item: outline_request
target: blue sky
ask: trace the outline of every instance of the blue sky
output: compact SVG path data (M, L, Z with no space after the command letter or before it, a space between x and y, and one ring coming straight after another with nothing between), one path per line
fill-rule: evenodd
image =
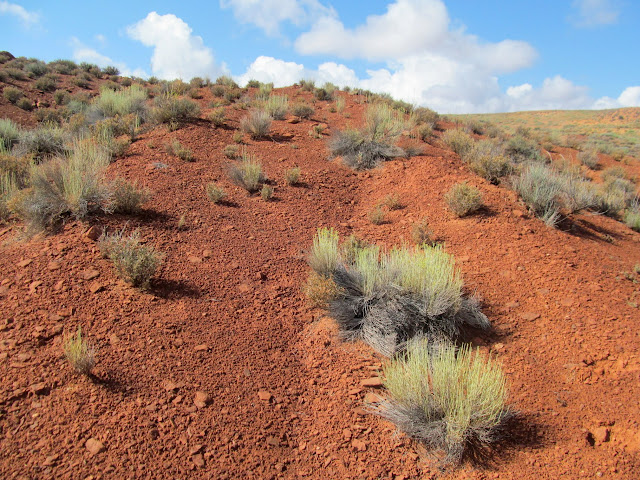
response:
M464 113L545 109L608 108L640 105L640 67L637 50L640 26L640 2L629 0L506 1L502 0L379 0L359 1L289 0L226 0L202 2L148 1L119 1L102 2L0 1L0 47L20 56L35 57L48 61L60 58L117 66L125 74L165 78L231 75L241 83L253 78L285 86L305 77L387 93L409 102L434 108L441 113Z

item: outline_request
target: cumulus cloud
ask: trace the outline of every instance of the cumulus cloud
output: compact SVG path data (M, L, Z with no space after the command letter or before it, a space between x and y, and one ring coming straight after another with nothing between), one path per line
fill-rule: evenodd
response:
M269 35L278 35L281 22L288 21L299 26L309 22L313 18L319 16L334 15L334 11L330 8L323 6L318 0L220 0L220 7L226 9L232 9L235 17L241 22L253 24L265 31Z
M39 14L27 10L20 5L11 3L4 1L0 1L0 15L6 15L4 14L12 15L20 19L23 24L28 27L36 24L39 22L40 18Z
M101 67L112 66L116 66L122 75L127 76L148 77L147 73L140 69L130 69L125 63L112 60L111 58L98 52L98 51L87 46L75 37L72 37L71 42L73 49L72 59L78 62L84 62L96 64Z
M610 25L617 22L620 14L619 6L615 0L574 0L572 6L577 12L570 18L576 26L583 27L591 27L603 25Z
M140 42L149 47L153 47L151 66L153 74L164 79L173 79L177 78L188 79L197 76L209 77L214 78L226 72L226 67L216 65L212 50L205 46L201 37L193 34L192 30L187 23L173 14L161 15L155 12L151 12L142 20L127 28L127 33L129 37Z

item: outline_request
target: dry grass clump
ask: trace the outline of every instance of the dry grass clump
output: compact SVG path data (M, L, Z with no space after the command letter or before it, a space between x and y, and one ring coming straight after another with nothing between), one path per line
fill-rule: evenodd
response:
M116 178L111 184L110 188L111 192L111 209L114 213L131 214L135 214L141 211L141 206L151 198L151 193L149 189L145 188L138 188L137 183L133 183L121 178Z
M42 92L53 92L57 87L58 77L54 75L47 75L37 79L34 83L34 87L38 90Z
M196 119L200 113L200 109L197 103L186 98L182 98L175 95L167 94L154 98L154 107L151 112L151 118L157 123L167 124L173 130L177 129L180 125Z
M69 135L65 130L59 127L51 125L44 125L37 128L29 130L22 130L19 136L13 153L17 156L23 156L32 155L35 161L39 162L49 157L57 155L62 155L69 152L67 145L70 139Z
M303 102L298 102L293 104L290 109L291 114L301 119L308 119L314 114L315 110L312 106L307 103Z
M375 225L380 225L385 223L386 217L386 212L379 206L375 206L367 215L370 222Z
M301 171L300 167L294 167L290 169L287 169L284 173L285 182L290 186L294 186L298 184L300 180L301 175Z
M133 113L141 118L145 118L147 109L145 103L148 97L148 91L143 87L136 84L118 91L107 88L102 88L100 94L93 102L92 107L102 118L115 117L116 115L123 117Z
M390 361L384 368L384 384L388 392L387 397L373 407L374 412L392 422L408 436L422 443L428 448L444 452L443 463L459 463L471 450L484 448L498 440L506 421L514 415L507 405L508 394L505 375L494 359L482 357L478 351L473 352L469 346L459 348L447 343L433 344L423 340L410 342L403 355Z
M239 149L238 145L234 145L230 144L225 146L223 150L223 154L229 159L233 159L237 158L239 153Z
M262 138L268 136L271 128L272 118L265 110L254 110L240 120L240 126L242 131L249 134L253 138Z
M453 213L459 217L463 217L479 210L483 205L482 194L476 187L468 185L466 182L455 184L445 195L445 200Z
M365 127L361 130L348 129L343 131L337 131L329 141L329 149L332 157L341 156L346 165L358 170L373 168L381 161L385 161L394 158L405 156L405 151L395 144L400 135L408 126L403 114L383 103L370 105L365 114Z
M598 186L595 194L594 209L598 212L615 218L619 217L621 213L625 208L630 207L637 197L635 185L630 181L626 179L610 175L603 175L605 181Z
M29 111L33 110L34 106L33 102L27 98L23 97L17 101L16 106L22 109L22 110Z
M601 176L602 180L605 181L616 179L628 179L628 174L626 170L622 167L618 166L613 166L607 168L602 171Z
M401 200L399 195L396 193L391 193L382 198L377 205L386 207L390 210L399 210L404 208L405 206Z
M331 278L320 275L314 272L311 272L307 281L303 287L303 292L309 300L312 306L320 308L327 308L332 300L339 296L341 292L339 288Z
M505 153L503 146L491 140L483 140L473 144L472 147L465 152L462 157L463 161L468 164L472 171L494 184L498 184L500 179L511 173L512 169L511 161Z
M539 145L535 140L528 138L521 134L519 134L510 138L506 143L505 148L505 152L511 159L514 163L533 162L541 162L543 159Z
M433 239L433 232L429 226L428 218L423 218L414 224L412 228L411 235L413 242L418 246L422 246L424 245L431 246L435 245L435 241Z
M225 124L226 118L225 110L223 107L219 107L209 114L208 118L214 126L219 127Z
M98 243L100 249L104 257L110 259L113 263L119 276L132 285L136 287L148 288L151 279L154 275L162 262L163 256L152 247L144 245L140 243L140 236L138 230L127 236L124 236L124 230L113 234L103 234Z
M624 221L627 226L635 231L640 232L640 204L637 199L625 213Z
M206 193L210 201L215 204L219 203L226 197L226 193L224 189L220 186L213 182L211 182L206 185Z
M21 132L21 128L15 123L9 119L4 118L0 120L0 152L5 151L10 151L13 147L18 141L20 137Z
M76 332L77 333L65 337L63 341L63 351L66 358L77 373L89 376L95 365L96 361L95 357L96 349L82 334L81 326Z
M362 339L377 351L387 356L392 356L404 346L405 342L418 335L455 337L464 326L488 327L488 320L480 311L476 301L463 296L461 276L451 257L439 247L405 248L395 248L387 252L375 246L365 246L356 250L351 259L344 258L338 246L338 235L333 229L320 229L315 237L309 258L309 263L316 274L332 279L342 293L330 302L329 312L338 324L342 338L349 340Z
M280 96L278 95L270 95L268 98L258 103L260 109L263 110L275 120L281 120L285 119L288 109L289 104L287 95Z
M242 156L241 160L230 167L228 171L228 174L232 182L248 191L250 193L254 193L261 189L262 185L266 179L263 173L261 162L256 157L245 152Z
M264 184L261 189L260 194L263 200L268 201L272 199L274 191L272 187L266 184Z
M594 150L589 149L589 150L582 151L577 154L577 158L580 162L582 164L593 170L598 168L599 164L598 151Z
M181 144L176 138L172 142L166 145L166 151L171 154L176 156L181 159L185 161L190 162L194 161L193 152L189 149Z

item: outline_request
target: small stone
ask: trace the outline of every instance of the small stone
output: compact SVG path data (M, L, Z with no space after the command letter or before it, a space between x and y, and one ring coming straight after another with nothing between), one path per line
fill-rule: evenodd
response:
M53 271L59 270L61 268L61 264L60 263L56 261L52 261L47 265L48 270Z
M342 435L345 440L348 441L352 438L352 434L351 430L347 429L344 429L343 431L343 435Z
M104 290L106 288L101 283L95 282L91 284L89 288L89 291L94 294L98 293Z
M366 443L363 441L358 439L354 439L351 443L351 446L355 449L362 452L366 451L367 447Z
M168 380L163 380L162 385L163 389L168 392L172 392L177 390L183 386L183 384L176 383L172 381Z
M200 409L205 407L210 403L212 399L211 399L210 395L205 392L201 391L197 391L195 395L194 401L194 405Z
M599 427L593 430L593 437L597 443L604 443L609 441L610 437L610 432L609 428L605 427Z
M40 383L32 384L30 388L33 393L37 395L43 395L49 392L49 388L47 387L46 383L42 382Z
M202 253L202 257L205 258L210 258L212 255L212 251L210 250L204 250Z
M520 313L520 317L524 320L531 321L537 320L536 319L540 318L540 314L532 312L525 312L521 314Z
M288 118L287 123L292 124L296 124L300 121L298 117L293 117L289 119Z
M365 379L361 381L361 386L366 387L379 388L383 386L383 382L381 377L370 377L372 378Z
M33 282L29 285L29 292L30 294L34 294L39 286L42 285L43 282L38 280Z
M91 438L86 441L85 446L85 447L89 452L92 456L96 455L104 451L105 449L104 444L98 440L94 438Z
M31 264L32 262L32 260L31 259L27 259L19 262L17 264L18 267L23 268Z
M205 463L204 460L203 456L201 454L197 454L192 456L192 460L195 466L196 465L198 467L203 467Z
M258 396L260 400L268 402L271 400L272 396L272 394L266 391L262 390L261 389L258 393Z
M44 463L43 461L43 466L54 466L58 461L61 455L55 454L46 457Z
M378 403L379 402L383 400L378 394L372 392L368 392L365 396L364 398L364 402L370 404Z
M492 349L497 352L501 352L505 350L505 345L502 343L497 343L492 346Z
M192 263L197 264L202 263L202 259L200 257L194 256L188 256L187 258L190 263Z
M197 345L194 349L194 351L199 352L203 351L207 351L209 348L207 344L199 344L201 345Z
M266 443L269 445L276 447L280 446L280 440L276 437L272 436L268 436L266 440Z
M94 269L87 269L82 272L81 275L82 278L87 281L92 280L96 278L100 275L100 272Z
M205 446L201 444L197 444L192 447L189 452L191 456L192 455L195 455L201 452L204 447Z
M97 241L100 237L102 234L102 230L98 228L98 227L94 225L85 232L85 237L93 241Z

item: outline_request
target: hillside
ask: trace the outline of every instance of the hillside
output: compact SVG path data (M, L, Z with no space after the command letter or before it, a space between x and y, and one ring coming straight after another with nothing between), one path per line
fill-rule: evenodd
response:
M214 95L215 85L196 85L188 99L200 105L200 115L177 125L146 123L107 167L107 178L125 178L151 190L151 198L136 215L97 213L78 221L69 215L59 230L25 237L25 221L13 213L0 227L0 386L1 477L6 478L472 478L477 479L638 478L640 446L640 337L638 329L640 294L640 234L617 219L585 209L569 215L553 229L534 216L505 179L492 183L477 175L441 139L457 125L440 119L426 141L414 139L422 150L418 155L392 159L371 170L354 170L328 155L327 139L348 126L360 127L369 104L365 95L340 91L333 94L344 102L321 100L300 85L273 90L272 95L287 95L291 105L302 100L314 108L309 119L290 115L272 122L269 134L259 139L240 133L245 101L254 101L263 86L249 87L227 103ZM318 227L333 227L344 237L353 234L367 241L390 247L411 242L413 225L426 219L433 238L445 246L462 272L466 292L478 294L493 329L474 332L470 342L499 361L507 377L510 403L518 413L503 439L479 463L467 459L457 468L442 469L428 451L366 408L383 394L378 379L386 359L362 342L349 343L339 340L335 321L307 300L302 290L310 270L306 260ZM138 229L145 245L151 245L164 254L163 264L147 290L136 289L118 277L112 263L101 255L95 232ZM51 92L37 90L34 79L3 76L0 88L18 87L36 108L27 112L0 96L0 115L28 128L36 128L38 110L64 111ZM268 202L233 183L226 172L233 163L222 151L242 139L240 147L260 159L274 195ZM80 326L98 350L92 377L75 373L63 355L63 337ZM554 146L549 155L569 162L598 184L606 167L620 166L631 179L640 175L639 161L627 155L620 163L607 154L599 154L600 170L578 166L576 149ZM461 219L451 212L443 198L453 185L464 180L483 193L485 208ZM56 89L97 98L101 86L120 88L130 81L116 75L91 78L85 88L74 84L78 71L58 75ZM389 211L381 224L371 223L371 212L387 194L396 194L404 207ZM228 193L224 202L213 204L205 192L208 182L217 182ZM190 162L169 152L167 146L176 140L193 154ZM285 171L298 166L302 181L292 186L285 181ZM161 86L133 79L158 97ZM217 126L210 115L222 107L225 119Z

